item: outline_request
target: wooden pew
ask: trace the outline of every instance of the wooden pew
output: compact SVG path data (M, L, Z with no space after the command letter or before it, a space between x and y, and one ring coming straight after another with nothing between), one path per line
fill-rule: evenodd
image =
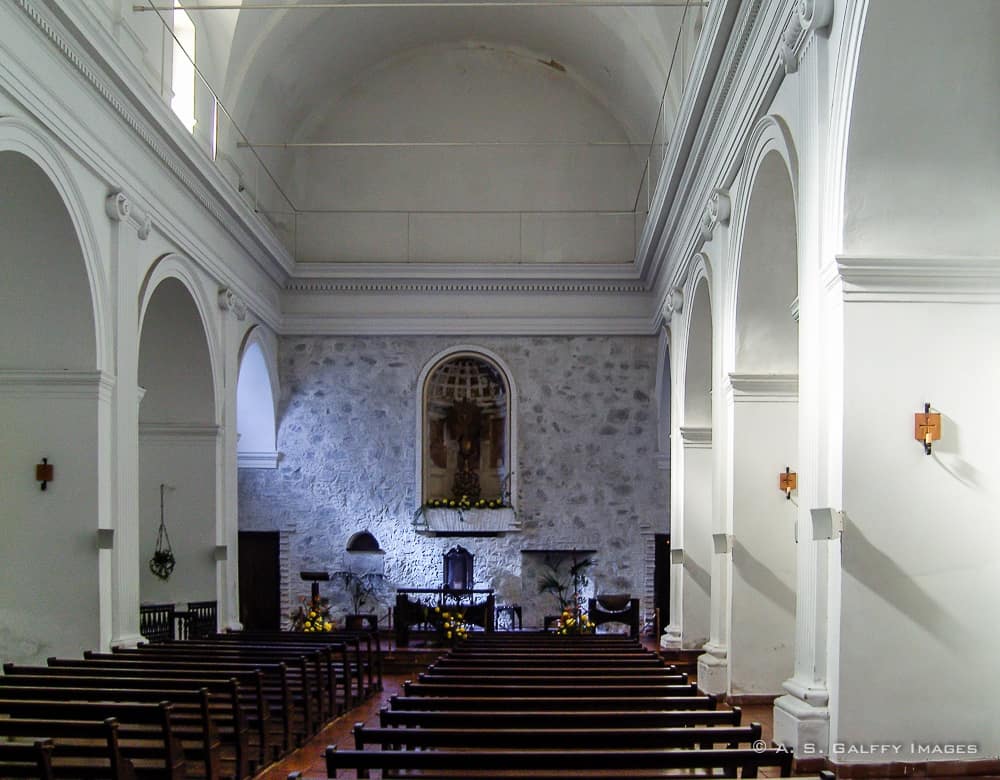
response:
M423 672L418 675L418 682L432 684L491 685L536 685L559 686L568 685L584 687L593 686L599 687L637 685L645 686L652 685L689 685L687 676L682 674L669 674L657 671L625 675L603 674L595 671L575 673L573 669L564 669L549 675L533 674L491 674L487 672L473 673L446 673L437 671Z
M53 742L47 739L30 742L0 742L0 777L35 778L39 780L54 780L51 761Z
M144 703L108 701L90 702L43 699L14 699L0 698L0 715L15 719L50 720L99 721L114 717L119 724L118 739L123 756L131 761L138 775L163 780L184 780L188 777L183 747L177 732L175 706L166 702Z
M16 685L23 680L5 676L0 678L0 696L3 700L48 701L57 715L62 716L62 703L85 702L157 703L170 702L173 706L173 734L180 739L184 755L200 764L207 780L215 780L224 776L222 770L222 743L216 723L216 717L225 718L225 710L232 706L229 702L221 701L221 708L212 702L213 695L205 688L196 691L174 688L156 688L146 687L116 688L111 680L104 678L66 678L66 684L58 685L31 683ZM249 777L246 755L245 730L241 732L238 724L230 724L233 769L231 776L237 780ZM43 678L43 682L50 683L60 678Z
M233 651L187 646L183 643L167 643L136 648L113 648L112 656L140 658L149 660L189 662L193 661L221 665L244 664L257 669L263 664L284 664L286 668L287 684L293 706L290 713L294 744L300 744L317 732L321 724L317 710L317 695L321 695L322 687L317 684L315 670L320 661L321 653L309 655L292 651L285 652L255 651L239 652L238 648Z
M38 739L51 741L50 770L55 778L87 778L91 780L135 780L137 774L133 763L123 756L118 736L119 724L115 718L109 718L99 721L79 720L0 718L0 737L7 739L36 740L30 744L38 744ZM4 776L4 769L0 765L0 776Z
M294 675L297 669L302 669L305 700L308 706L310 733L316 733L322 724L354 705L351 680L343 676L342 669L350 666L346 656L346 647L342 644L321 646L299 643L258 644L214 641L205 639L173 642L141 647L137 650L159 653L188 653L194 656L224 659L271 661L284 661L288 664L290 673ZM339 685L343 700L338 702L337 693Z
M662 711L716 709L717 699L712 695L657 697L551 697L541 696L495 697L453 696L449 697L417 696L401 696L395 695L390 698L390 709L419 711L436 710L486 710L509 711L541 710L562 712L566 711L649 710L658 710Z
M662 698L667 697L688 697L697 695L697 686L693 684L667 684L649 683L600 685L586 686L573 683L557 684L537 683L520 685L500 683L486 684L426 683L407 680L402 684L405 696L422 697L468 697L491 698L546 697Z
M285 663L233 662L221 663L216 661L188 658L178 661L167 658L152 657L117 653L105 654L86 651L83 659L48 659L51 665L75 668L93 665L112 674L121 671L127 674L139 671L143 673L165 670L182 675L207 673L212 674L239 675L243 673L259 674L261 678L261 694L266 705L262 712L277 713L279 717L268 717L269 730L266 742L282 753L290 752L296 744L293 722L296 709L287 667Z
M383 727L472 728L549 728L554 722L565 728L593 728L613 724L617 727L630 728L663 728L687 726L741 726L742 712L740 706L729 710L637 710L633 711L613 709L586 711L515 710L510 711L486 710L394 710L384 706L379 713L379 724Z
M572 771L572 778L608 777L608 772L613 772L612 777L631 778L639 776L642 770L692 769L706 771L722 770L730 776L757 777L761 767L778 767L783 778L791 776L792 753L777 749L693 749L685 750L665 749L595 750L578 748L571 750L450 750L404 751L342 750L332 744L325 752L328 779L342 778L341 769L355 769L359 775L372 769L393 770L419 770L422 777L434 776L434 772L452 772L451 777L471 778L504 776L506 772L516 772L517 778L550 777L553 770ZM289 774L289 780L301 780L301 772Z
M160 667L139 668L125 664L107 666L95 661L68 659L61 664L59 659L49 657L47 667L28 666L6 663L3 667L5 675L28 675L65 678L82 677L112 677L125 687L132 687L143 680L154 679L170 685L181 685L195 689L205 686L212 690L228 693L235 681L241 716L234 710L234 718L241 717L252 732L248 752L251 771L273 760L274 754L271 743L270 708L263 696L262 673L257 669L242 669L233 671L190 669L177 670Z
M441 727L397 728L370 727L358 722L354 727L355 749L360 750L372 745L387 749L408 749L445 748L527 750L547 749L558 750L575 750L584 744L588 749L611 750L711 747L737 748L741 743L748 746L761 739L762 725L756 722L746 726L700 726L631 728L622 726L576 727L552 727L551 722L547 728Z

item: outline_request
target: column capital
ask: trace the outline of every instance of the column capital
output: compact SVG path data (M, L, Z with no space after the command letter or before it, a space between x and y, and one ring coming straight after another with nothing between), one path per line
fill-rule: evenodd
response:
M706 241L710 241L718 224L728 224L731 216L731 201L727 190L717 188L712 193L705 207L701 221L700 228L702 238Z
M226 311L232 312L238 321L244 321L247 313L247 303L230 288L219 288L218 297L219 308Z

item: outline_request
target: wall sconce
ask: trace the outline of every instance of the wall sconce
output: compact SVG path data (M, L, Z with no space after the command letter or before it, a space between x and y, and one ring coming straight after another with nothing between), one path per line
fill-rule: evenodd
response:
M923 444L926 455L931 455L932 451L932 441L940 440L941 436L941 417L940 413L934 413L930 411L931 406L929 402L924 404L924 413L915 413L915 439L919 441Z
M47 458L43 458L42 463L36 464L36 481L42 482L40 488L44 492L47 488L47 483L54 480L54 468L53 464L49 464Z
M790 500L792 491L797 489L797 472L790 472L790 467L786 467L785 472L779 474L779 489L785 492L786 499Z

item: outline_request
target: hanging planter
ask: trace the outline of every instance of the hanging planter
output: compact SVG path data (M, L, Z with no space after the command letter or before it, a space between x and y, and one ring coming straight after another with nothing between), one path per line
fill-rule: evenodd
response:
M155 551L149 562L149 567L153 574L162 580L167 580L173 571L176 561L170 543L165 524L164 499L165 484L160 483L160 520Z

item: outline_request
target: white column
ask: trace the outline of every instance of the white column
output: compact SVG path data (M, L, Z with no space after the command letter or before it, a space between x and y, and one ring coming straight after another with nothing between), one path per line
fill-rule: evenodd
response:
M712 533L713 553L712 560L710 640L703 646L704 653L698 657L698 685L702 691L712 694L726 694L729 687L729 666L728 651L729 627L730 575L732 563L732 537L726 532Z
M116 379L110 413L112 418L112 492L113 522L112 581L110 645L133 646L144 638L139 633L139 555L138 444L139 398L138 377L139 329L138 306L139 280L137 276L138 261L151 228L151 219L120 192L114 192L106 199L106 211L111 221L111 264L114 295L115 369Z

